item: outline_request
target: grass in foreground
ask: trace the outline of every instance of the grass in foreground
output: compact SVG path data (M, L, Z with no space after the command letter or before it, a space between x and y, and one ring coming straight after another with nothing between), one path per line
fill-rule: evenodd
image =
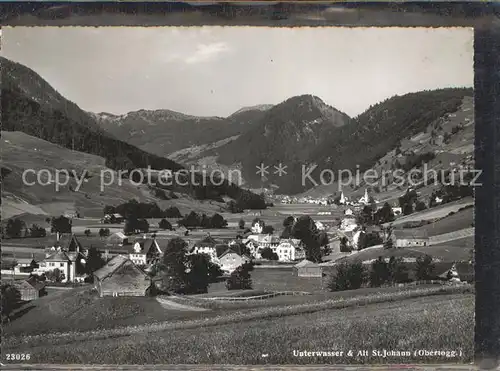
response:
M32 363L105 363L109 364L180 363L280 364L369 363L458 363L471 361L473 349L474 315L474 296L470 294L453 294L396 301L339 309L332 309L273 318L262 317L240 323L213 325L207 332L197 328L189 328L150 333L144 331L118 339L112 338L97 340L83 339L75 344L66 342L58 345L43 343L29 348ZM437 357L428 358L422 357L385 358L369 357L295 357L293 351L369 350L373 349L402 350L414 351L418 349L462 351L462 355L453 358ZM261 354L269 354L266 359Z

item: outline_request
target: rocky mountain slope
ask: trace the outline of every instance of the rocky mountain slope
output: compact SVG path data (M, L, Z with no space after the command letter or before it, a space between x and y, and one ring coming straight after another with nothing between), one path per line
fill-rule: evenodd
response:
M322 171L337 173L341 170L362 171L370 169L380 159L395 149L402 141L426 130L430 125L459 110L465 97L472 97L472 90L459 88L417 92L391 98L370 107L356 118L352 118L323 102L320 98L310 95L295 96L275 106L243 108L227 118L194 118L176 113L176 125L160 114L156 120L149 112L150 122L138 125L143 131L140 136L151 139L128 139L144 148L160 148L157 153L166 154L157 138L176 138L179 149L168 154L170 158L181 163L198 166L208 169L218 169L226 174L236 170L242 174L240 179L246 187L253 188L263 187L276 189L277 194L298 194L317 186L303 176L311 166L316 168L310 174L313 179L319 180ZM264 178L256 171L261 162L267 167ZM205 131L196 126L193 120L202 125ZM122 118L115 125L126 125ZM284 171L280 173L277 168L281 164ZM111 131L117 135L123 135L116 131ZM126 132L132 133L130 126Z
M125 141L138 147L160 156L168 156L177 151L187 148L210 144L224 139L242 134L256 121L261 117L268 106L264 105L240 110L227 118L215 117L200 117L188 115L169 110L141 110L121 115L114 115L107 113L91 114L104 130Z

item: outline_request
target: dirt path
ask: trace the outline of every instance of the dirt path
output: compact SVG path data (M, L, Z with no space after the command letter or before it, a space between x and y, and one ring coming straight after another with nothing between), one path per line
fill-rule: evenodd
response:
M209 309L197 307L189 305L182 304L163 298L157 297L156 299L160 304L163 308L171 310L188 311L208 311Z

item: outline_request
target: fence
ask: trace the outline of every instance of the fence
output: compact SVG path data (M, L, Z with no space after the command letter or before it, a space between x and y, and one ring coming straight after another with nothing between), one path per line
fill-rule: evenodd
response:
M263 300L279 296L295 296L312 295L308 292L298 291L284 291L282 292L276 292L262 295L245 297L210 297L196 298L199 299L205 300L222 301L242 301L259 300Z

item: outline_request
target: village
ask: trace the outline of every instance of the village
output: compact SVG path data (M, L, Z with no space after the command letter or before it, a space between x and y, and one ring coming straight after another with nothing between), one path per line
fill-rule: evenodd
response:
M401 214L401 207L378 202L366 190L359 200L350 200L342 194L330 207L331 211L317 210L314 219L309 215L289 215L282 213L282 221L274 215L267 219L276 221L274 225L266 224L266 215L249 211L245 214L247 221L242 217L223 228L200 228L186 227L183 219L151 220L146 231L139 229L126 231L127 218L118 213L105 214L94 227L94 234L99 234L99 238L91 236L92 230L84 227L83 220L75 221L74 231L63 233L54 230L44 240L45 246L15 245L6 240L2 260L2 281L9 283L19 290L22 301L29 301L44 295L48 288L72 287L89 285L95 288L99 296L146 296L151 294L153 287L155 292L162 292L164 278L159 267L165 263L165 252L172 240L182 240L186 256L202 254L219 269L219 276L205 287L222 287L215 282L225 281L244 266L251 266L256 275L267 270L278 270L290 272L280 278L284 282L274 282L276 286L300 288L301 284L293 284L305 279L324 289L330 272L343 261L354 257L361 252L401 249L415 253L415 248L425 249L437 237L429 236L425 230L393 228L390 222L397 221ZM317 237L318 253L310 252L308 237L291 231L299 219L311 221L313 226L308 226ZM458 275L456 265L446 263L439 273L447 277L451 268L454 277ZM378 223L368 223L363 218L378 216ZM415 262L415 258L405 258L407 262ZM373 263L373 258L363 264Z

